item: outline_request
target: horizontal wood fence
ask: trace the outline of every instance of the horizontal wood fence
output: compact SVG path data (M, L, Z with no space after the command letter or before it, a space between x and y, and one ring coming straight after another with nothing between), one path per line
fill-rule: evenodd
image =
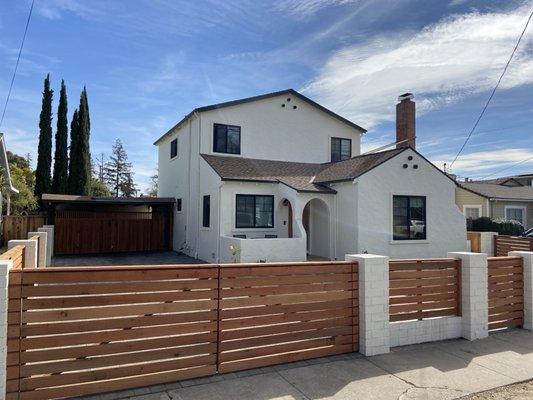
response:
M87 254L166 250L170 249L172 221L164 218L162 213L126 212L94 212L72 211L58 211L55 215L54 223L55 227L54 249L56 254L60 255L71 254Z
M497 256L507 256L510 251L533 251L533 238L529 238L517 236L507 236L499 235L494 237L494 254Z
M86 395L156 384L279 363L354 351L358 346L357 264L345 262L308 263L255 265L226 265L60 268L38 269L14 269L10 270L8 318L7 400L52 399Z
M5 252L0 255L0 260L11 260L13 264L12 263L12 268L19 269L23 268L25 259L24 260L25 254L25 247L22 245L18 245Z
M460 260L454 259L421 259L419 260L391 260L389 264L390 305L389 310L391 322L436 317L460 315L460 300L461 296L460 279Z
M26 216L2 216L2 243L6 246L9 240L27 239L28 232L38 231L36 230L46 224L47 220L47 216L37 215L30 215Z
M488 257L488 282L489 330L517 327L523 326L524 302L523 261L521 257Z

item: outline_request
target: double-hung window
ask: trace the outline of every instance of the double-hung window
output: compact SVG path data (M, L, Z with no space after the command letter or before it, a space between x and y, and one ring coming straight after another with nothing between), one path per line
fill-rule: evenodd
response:
M393 198L393 240L422 240L426 239L426 198L423 196L409 196L395 195Z
M238 194L236 197L236 228L274 228L274 196L270 195L242 195Z
M341 138L337 138L333 137L331 140L331 162L345 160L351 158L352 143L351 139Z
M525 223L526 209L525 207L517 206L507 206L506 204L505 209L505 218L509 220L513 220L518 222L521 223L525 228Z
M213 151L218 153L237 154L241 154L240 147L241 131L241 127L237 126L220 124L215 123L214 126Z

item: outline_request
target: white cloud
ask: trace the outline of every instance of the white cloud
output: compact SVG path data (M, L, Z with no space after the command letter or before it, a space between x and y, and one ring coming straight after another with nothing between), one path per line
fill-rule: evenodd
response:
M418 112L423 113L457 101L469 95L488 90L493 87L509 56L529 13L529 7L520 7L509 12L480 14L470 13L447 18L416 33L400 32L385 36L376 36L363 43L347 47L333 54L317 77L308 84L303 90L327 106L367 128L384 121L392 121L394 117L394 104L398 95L407 92L414 92L418 100ZM525 36L501 85L502 90L533 82L533 56L530 45L533 41L533 35L529 31Z
M533 166L533 150L525 148L510 148L508 149L502 149L474 152L462 155L454 164L452 172L463 177L482 178L498 170L510 167L509 169L491 177L494 177L516 173L516 168L512 167L518 163L530 158L530 160L519 164L520 168L531 169ZM449 167L449 160L454 158L454 154L443 154L431 158L432 162L440 168L447 162Z
M292 15L299 17L305 17L313 14L325 7L336 6L343 5L356 2L358 0L281 0L276 5L276 9L283 12L287 12Z

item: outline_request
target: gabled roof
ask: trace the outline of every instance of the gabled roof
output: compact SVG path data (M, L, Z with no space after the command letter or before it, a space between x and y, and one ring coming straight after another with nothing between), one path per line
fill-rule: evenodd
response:
M365 129L334 112L328 109L291 88L284 90L250 97L231 101L214 104L196 108L189 113L181 120L158 139L153 143L156 145L174 130L190 118L194 113L201 112L233 106L246 103L265 99L282 95L292 95L302 100L328 114L343 123L364 133L368 132Z
M533 187L529 186L507 186L495 183L475 182L460 182L459 186L474 193L490 199L511 200L533 201Z
M201 156L222 179L228 181L247 181L285 184L297 191L306 192L337 193L327 184L336 182L349 181L358 177L378 166L409 148L395 149L376 153L357 156L345 161L326 163L306 163L256 159L202 154Z

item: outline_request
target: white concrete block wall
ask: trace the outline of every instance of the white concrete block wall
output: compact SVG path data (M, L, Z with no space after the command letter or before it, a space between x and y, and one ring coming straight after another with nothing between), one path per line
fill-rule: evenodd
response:
M512 251L507 254L510 256L517 256L523 258L523 269L524 291L524 316L523 327L524 329L533 330L533 252Z
M50 266L51 265L51 261L53 248L53 227L48 226L44 226L39 228L38 227L38 232L45 232L47 233L46 244L46 266Z
M494 237L499 235L498 234L497 232L479 232L480 236L480 252L483 253L487 254L489 256L494 256Z
M358 262L359 296L359 313L360 317L359 336L359 352L367 356L389 353L390 349L389 322L389 257L367 254L359 254L357 255L346 255L345 260Z
M6 389L6 379L7 357L7 331L8 327L7 322L8 292L8 288L9 270L12 266L12 262L7 260L0 260L0 394L3 399Z
M487 255L482 253L456 252L450 252L447 257L458 258L461 260L461 281L462 337L469 340L481 339L488 336L488 282Z
M38 255L38 259L37 266L43 268L47 266L46 260L47 246L47 232L28 232L28 239L35 236L39 236Z
M54 225L43 225L43 228L48 228L49 230L48 240L50 243L50 247L49 245L51 257L52 256L54 255L54 239L55 229Z
M390 346L393 347L429 342L458 338L462 337L462 318L458 316L450 316L423 320L391 322L389 326L390 328Z
M16 246L21 245L25 247L24 252L24 263L23 268L36 268L38 264L38 255L37 240L10 240L8 243L8 250Z

